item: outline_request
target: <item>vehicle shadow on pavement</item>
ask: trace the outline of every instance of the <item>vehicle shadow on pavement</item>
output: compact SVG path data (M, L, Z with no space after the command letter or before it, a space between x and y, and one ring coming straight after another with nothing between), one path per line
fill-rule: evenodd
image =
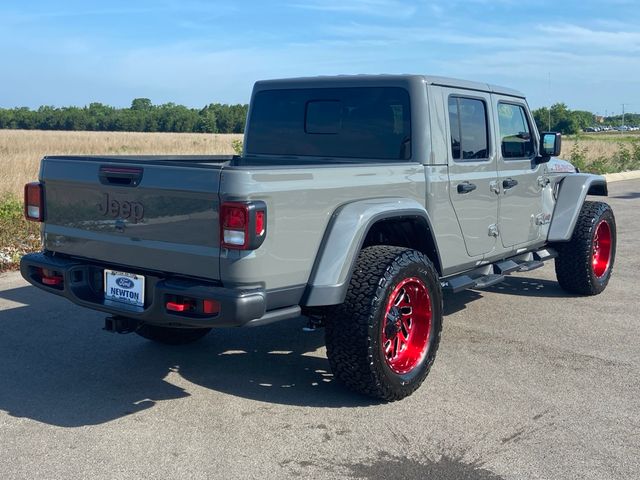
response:
M529 277L515 276L508 276L504 282L487 288L486 291L495 293L531 297L558 298L573 298L579 296L567 292L562 289L557 282L548 280Z
M508 276L504 282L482 290L465 290L456 294L452 293L444 293L443 312L445 316L464 310L468 304L476 300L483 298L483 292L490 292L501 294L530 297L561 298L573 298L577 296L566 292L559 287L558 282L528 277L514 276Z
M214 391L265 402L292 405L336 408L372 405L377 401L350 392L333 380L323 349L324 339L323 330L307 333L300 330L305 324L302 318L258 328L215 330L201 341L190 345L173 347L155 344L135 335L118 335L102 332L104 315L77 307L60 298L44 294L32 287L22 287L0 293L5 309L0 312L0 409L15 417L23 417L58 426L74 427L104 423L153 407L159 401L190 397L189 386L182 388L171 383L172 371L191 382Z
M640 198L640 192L629 192L622 195L618 195L612 197L614 198L621 199L635 199Z
M463 290L463 291L456 293L445 292L443 296L443 315L448 316L465 309L469 303L480 299L484 297L480 291L470 290Z

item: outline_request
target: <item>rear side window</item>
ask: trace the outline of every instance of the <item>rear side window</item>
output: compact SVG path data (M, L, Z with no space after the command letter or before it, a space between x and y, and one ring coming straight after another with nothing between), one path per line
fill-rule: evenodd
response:
M524 106L506 103L499 103L498 108L499 128L500 132L502 156L506 159L519 158L531 158L535 153L533 139L531 133Z
M485 102L479 99L451 96L448 101L449 119L451 134L451 146L453 159L459 161L478 161L488 159L489 152L488 128Z
M248 124L246 152L252 154L303 156L316 156L334 158L362 158L382 160L407 160L411 158L411 131L409 94L405 89L396 87L363 87L359 88L285 89L260 91L255 95Z

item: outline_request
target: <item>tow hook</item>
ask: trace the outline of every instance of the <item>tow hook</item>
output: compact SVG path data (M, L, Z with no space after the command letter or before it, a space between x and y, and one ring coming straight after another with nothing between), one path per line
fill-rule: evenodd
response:
M139 325L139 320L123 317L115 316L105 317L105 325L103 329L108 332L122 334L126 334L134 332L138 329Z

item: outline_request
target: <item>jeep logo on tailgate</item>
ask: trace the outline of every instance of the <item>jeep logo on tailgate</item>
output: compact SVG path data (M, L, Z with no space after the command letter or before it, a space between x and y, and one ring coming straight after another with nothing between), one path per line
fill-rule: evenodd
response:
M142 203L117 200L111 195L104 193L102 197L102 201L97 205L99 212L104 216L109 216L116 218L131 219L133 223L137 223L143 219L144 215L144 208Z
M133 281L125 277L121 277L117 279L116 280L116 284L120 287L125 289L129 289L133 288L134 284Z

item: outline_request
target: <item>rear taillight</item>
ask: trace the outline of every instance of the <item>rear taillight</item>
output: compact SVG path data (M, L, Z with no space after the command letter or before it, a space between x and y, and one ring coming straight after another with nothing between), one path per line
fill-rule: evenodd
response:
M42 222L44 218L44 198L42 185L38 182L33 182L25 185L24 192L24 215L27 220Z
M221 246L225 248L245 250L252 250L258 248L263 242L266 235L266 204L259 201L257 202L226 202L221 205L220 213L221 225Z
M229 248L237 248L242 249L246 246L248 239L248 229L249 225L248 216L249 215L248 206L244 204L228 203L222 205L221 213L222 221L222 245Z

